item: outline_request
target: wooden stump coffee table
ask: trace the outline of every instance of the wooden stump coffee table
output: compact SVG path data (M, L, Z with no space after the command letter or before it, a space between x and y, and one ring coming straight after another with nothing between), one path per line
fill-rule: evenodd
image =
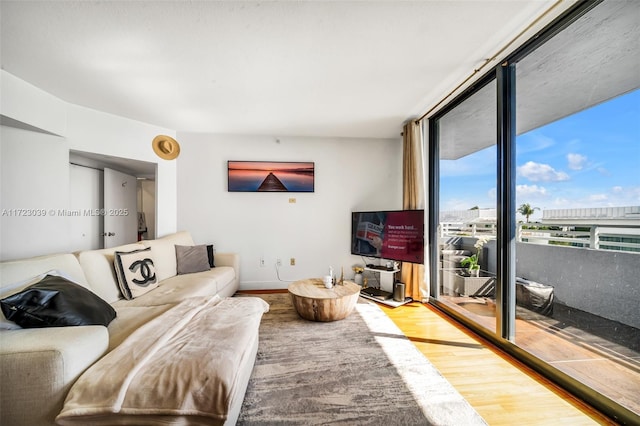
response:
M292 302L298 314L303 318L309 320L326 322L340 320L346 317L351 313L358 301L360 290L360 286L350 281L345 281L342 285L338 284L329 289L325 288L323 281L319 278L313 278L294 282L288 287L288 291L291 297Z

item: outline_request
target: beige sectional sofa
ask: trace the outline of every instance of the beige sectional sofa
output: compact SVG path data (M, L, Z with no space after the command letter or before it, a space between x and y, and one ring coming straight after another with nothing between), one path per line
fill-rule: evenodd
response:
M196 297L218 295L223 298L234 295L239 286L239 258L237 254L215 253L215 267L202 272L178 275L175 245L194 246L193 240L189 232L180 232L161 238L109 249L84 251L73 254L60 254L0 263L0 299L25 288L24 281L51 270L57 270L94 293L107 302L115 309L117 316L107 327L98 325L0 330L0 425L40 425L55 424L55 418L61 410L69 389L84 371L117 347L139 327L164 314L181 302ZM150 246L160 286L139 297L129 300L122 299L114 269L114 251L129 252ZM243 364L237 374L240 383L230 407L226 423L234 423L238 415L257 351L257 326L253 326L255 336L242 358Z

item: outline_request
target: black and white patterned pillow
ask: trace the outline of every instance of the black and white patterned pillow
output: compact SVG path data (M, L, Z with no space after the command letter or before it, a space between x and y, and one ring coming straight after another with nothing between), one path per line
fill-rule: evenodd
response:
M130 300L142 295L157 287L158 283L155 266L151 254L151 247L130 252L115 252L114 265L121 293L125 299Z

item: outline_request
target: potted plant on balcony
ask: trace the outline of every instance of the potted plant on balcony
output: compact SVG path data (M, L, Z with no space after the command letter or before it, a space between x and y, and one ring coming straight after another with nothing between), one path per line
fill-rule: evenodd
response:
M478 263L478 254L476 253L462 260L460 263L461 266L466 267L469 276L474 277L478 277L479 273L480 267Z
M479 255L483 246L488 240L484 237L480 237L474 245L476 249L476 253L467 258L463 259L460 263L460 265L467 268L467 273L472 277L478 277L480 269L479 262Z

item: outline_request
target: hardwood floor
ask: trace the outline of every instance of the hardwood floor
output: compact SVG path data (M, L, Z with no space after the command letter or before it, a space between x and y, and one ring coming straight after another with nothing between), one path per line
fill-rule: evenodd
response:
M478 337L431 306L414 303L393 309L380 305L385 312L452 385L458 390L490 425L556 425L560 424L583 425L612 425L616 424L533 371Z

